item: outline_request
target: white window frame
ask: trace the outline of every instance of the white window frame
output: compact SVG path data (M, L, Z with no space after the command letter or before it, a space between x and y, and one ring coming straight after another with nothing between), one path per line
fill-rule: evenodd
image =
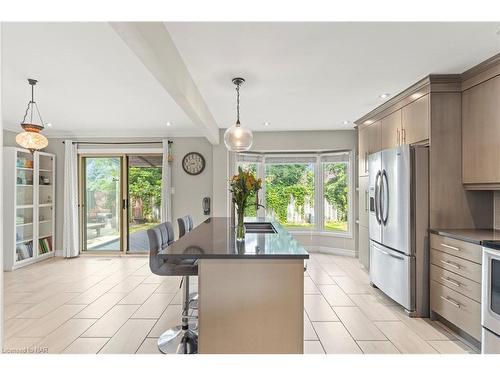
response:
M267 162L267 158L278 156L285 159L290 157L290 164L294 163L293 159L298 157L315 158L314 167L314 182L315 186L314 199L314 211L315 221L314 228L298 229L297 227L288 231L293 234L309 235L318 234L326 236L348 238L353 238L354 224L353 220L354 216L354 206L353 197L354 179L353 150L333 150L326 152L299 152L295 153L287 152L254 152L247 154L243 153L240 155L255 155L261 158L261 160L251 162L257 164L257 178L261 178L264 182L262 191L259 195L261 198L261 203L266 207L265 194L266 185L265 182L265 167ZM324 227L324 195L323 164L322 157L347 152L349 156L348 171L348 230L345 232L326 230ZM232 166L231 170L236 173L240 154L235 154L232 161ZM259 209L257 213L258 217L264 217L265 213L265 209Z

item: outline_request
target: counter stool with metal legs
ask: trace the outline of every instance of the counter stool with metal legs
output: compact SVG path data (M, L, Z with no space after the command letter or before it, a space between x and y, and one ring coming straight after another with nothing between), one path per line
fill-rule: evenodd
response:
M171 223L167 222L147 230L149 242L150 250L149 262L151 271L156 275L167 276L183 276L183 297L181 325L169 329L160 336L158 340L158 348L162 353L166 353L177 344L177 354L195 354L198 350L198 335L193 325L188 322L194 318L189 316L189 276L193 276L198 274L198 266L194 260L163 260L158 257L158 252L173 242L173 229Z
M194 226L193 221L191 215L187 215L177 219L179 230L179 238L183 237L184 235L192 230ZM198 308L198 292L194 292L189 294L189 302L190 306L189 307L195 310L199 309Z

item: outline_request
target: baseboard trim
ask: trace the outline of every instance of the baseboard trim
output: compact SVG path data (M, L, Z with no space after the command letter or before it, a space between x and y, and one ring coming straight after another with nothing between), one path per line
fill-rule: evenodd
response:
M334 255L337 255L353 257L357 257L355 250L344 249L325 246L318 246L310 245L308 246L304 246L307 250L313 253L322 253Z

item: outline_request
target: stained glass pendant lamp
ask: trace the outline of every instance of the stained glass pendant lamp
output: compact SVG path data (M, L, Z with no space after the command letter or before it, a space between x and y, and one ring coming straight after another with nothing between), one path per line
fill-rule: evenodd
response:
M47 138L39 132L44 129L44 123L37 105L34 99L34 87L37 83L37 80L32 79L28 79L28 82L31 86L31 99L28 104L21 126L25 130L16 136L16 142L22 147L28 149L32 153L47 147L48 143ZM36 118L37 115L39 119L39 123L37 123Z
M246 151L250 149L252 145L253 140L253 136L252 131L248 129L241 126L240 121L240 93L239 95L240 86L246 81L242 78L233 78L232 82L236 85L237 99L237 119L236 124L227 129L224 135L224 141L226 146L229 151L236 152Z

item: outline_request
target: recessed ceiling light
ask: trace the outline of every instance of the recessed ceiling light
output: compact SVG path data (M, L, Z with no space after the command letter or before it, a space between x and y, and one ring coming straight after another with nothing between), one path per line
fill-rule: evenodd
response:
M388 93L383 93L379 95L379 98L384 99L389 97L391 95Z
M52 126L52 123L46 123L45 126L49 128L53 127Z
M167 127L169 127L173 124L172 123L168 121L166 124Z
M262 124L265 126L269 126L270 124L270 122L267 122L267 121Z
M343 124L346 125L350 124L350 121L349 120L345 120L344 119Z

